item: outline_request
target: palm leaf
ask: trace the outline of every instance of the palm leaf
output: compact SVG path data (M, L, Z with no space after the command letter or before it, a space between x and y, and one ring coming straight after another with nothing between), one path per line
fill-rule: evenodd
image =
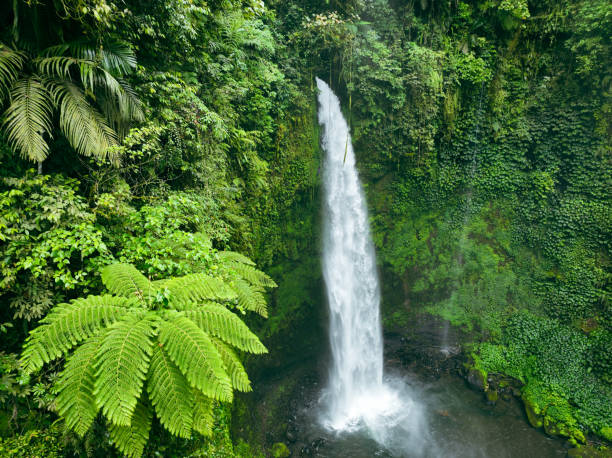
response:
M67 426L72 429L81 437L88 431L98 412L93 392L94 388L95 361L98 350L103 340L103 336L97 336L90 339L78 348L68 360L58 384L59 391L56 401L59 414L65 418Z
M31 373L41 368L44 364L62 356L80 342L98 333L101 329L110 325L128 312L129 308L136 305L136 301L120 297L106 296L92 296L75 300L70 303L59 304L41 321L41 325L32 331L25 344L21 359L23 369L27 373Z
M152 338L154 322L151 316L140 317L136 313L125 317L111 327L105 335L98 352L98 360L94 393L97 405L101 408L103 413L112 423L122 426L129 426L148 371L153 342Z
M267 353L267 350L255 334L253 334L240 318L222 305L214 303L207 303L205 306L193 308L184 312L185 316L194 322L205 332L213 336L218 337L224 341L244 351L257 354Z
M216 348L208 335L193 322L187 318L175 312L168 315L168 319L159 326L159 340L162 344L164 349L186 377L190 384L209 397L224 401L231 401L233 396L231 381L224 368L223 362Z
M25 55L17 50L14 50L5 45L0 43L0 103L2 103L5 94L8 94L10 88L15 80L17 80L19 73L23 66L25 59Z
M60 110L60 128L73 148L80 154L87 156L92 156L103 159L109 156L111 146L117 143L116 135L104 118L89 102L80 88L70 81L56 81L53 87L54 99ZM111 157L111 161L118 158Z
M122 426L111 423L109 426L109 431L111 440L123 454L129 458L138 458L142 456L146 444L147 444L152 422L152 410L143 400L139 400L137 404L132 417L130 426Z
M28 77L15 82L10 91L10 105L6 111L3 126L6 132L9 144L26 159L33 161L43 161L49 153L49 147L44 137L46 133L50 138L52 127L51 122L53 111L52 96L43 81L36 77Z
M150 365L147 384L150 399L162 424L170 433L185 438L190 438L194 414L194 398L192 389L185 377L171 359L159 345L155 345Z

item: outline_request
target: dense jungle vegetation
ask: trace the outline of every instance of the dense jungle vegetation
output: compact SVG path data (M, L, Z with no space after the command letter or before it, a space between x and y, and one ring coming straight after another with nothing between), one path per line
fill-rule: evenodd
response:
M608 0L269 0L13 0L0 4L0 456L286 456L284 449L231 434L234 391L251 391L250 377L320 354L325 348L316 335L322 313L319 249L319 146L314 77L323 77L342 98L366 190L383 286L384 331L405 333L416 315L439 316L464 331L465 368L487 389L490 376L518 386L531 424L578 444L610 445L612 438L612 349L611 258L612 238L612 67L611 62L612 6Z

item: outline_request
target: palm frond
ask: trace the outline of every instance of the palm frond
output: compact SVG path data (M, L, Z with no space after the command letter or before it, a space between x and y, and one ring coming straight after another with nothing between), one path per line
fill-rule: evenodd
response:
M161 423L170 433L185 438L190 438L194 415L194 401L193 390L186 378L165 352L159 345L154 345L148 376L147 384L150 400Z
M46 48L41 55L48 57L69 55L80 59L98 62L107 71L122 76L131 72L136 66L136 59L135 55L127 43L115 40L110 40L99 46L89 41L79 40Z
M117 143L116 134L108 125L103 116L89 103L81 89L73 83L64 80L55 82L53 86L53 97L60 111L60 128L72 146L80 154L87 156L92 156L103 159L109 156L109 148Z
M6 132L9 144L26 159L33 161L43 161L49 153L49 147L44 137L46 133L50 138L52 127L51 122L53 111L52 97L46 85L38 77L28 77L15 82L10 91L10 105L6 111L3 126Z
M143 453L145 445L147 444L152 422L152 409L142 398L137 404L131 419L130 426L122 426L111 423L109 427L109 431L111 440L124 455L129 458L140 458Z
M1 104L4 98L9 92L9 90L12 85L18 78L19 73L23 66L25 61L25 56L22 52L12 49L4 44L0 43L0 102Z
M267 349L238 316L220 304L212 303L207 303L205 306L193 308L184 312L185 316L194 322L206 333L219 338L233 346L247 352L258 354L267 353Z
M75 300L70 303L59 304L41 321L39 326L31 332L25 344L21 359L23 369L27 373L31 373L41 368L44 364L62 356L79 343L97 333L102 329L110 325L129 312L129 308L136 304L135 300L107 295L103 296L92 296Z
M161 323L159 329L159 340L162 344L164 349L186 377L190 384L207 396L223 401L231 401L233 397L231 381L225 370L221 357L209 336L192 321L184 316L175 312L168 315L168 319Z
M93 392L94 388L95 363L98 350L104 337L99 335L90 339L78 348L68 360L58 384L59 391L56 401L59 414L65 418L66 425L77 433L81 438L88 431L98 412Z
M98 351L96 376L94 393L97 405L101 408L104 415L113 423L120 426L130 426L132 416L138 400L141 395L142 387L148 371L153 342L154 322L152 317L147 316L143 317L133 314L124 317L112 326L106 333Z

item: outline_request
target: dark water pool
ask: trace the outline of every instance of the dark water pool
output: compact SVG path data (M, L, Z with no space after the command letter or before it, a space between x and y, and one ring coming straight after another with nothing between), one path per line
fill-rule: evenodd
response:
M419 405L424 418L421 430L398 425L388 433L392 436L385 443L388 447L382 446L364 431L348 434L330 433L320 426L317 417L320 407L316 401L306 402L310 406L301 408L297 420L298 439L292 446L292 456L335 457L422 457L551 458L568 456L563 440L551 438L528 425L521 405L514 398L506 401L500 399L495 406L488 406L482 394L471 390L460 377L446 374L434 381L420 380L417 374L401 374L407 390ZM410 414L405 421L410 422ZM316 391L310 395L316 397Z

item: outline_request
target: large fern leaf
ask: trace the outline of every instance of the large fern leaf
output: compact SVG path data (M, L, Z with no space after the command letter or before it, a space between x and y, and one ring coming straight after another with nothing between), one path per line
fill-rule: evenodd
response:
M100 335L91 338L77 349L67 362L58 384L58 394L56 401L58 412L65 420L68 427L72 429L81 437L88 431L98 411L93 393L95 376L95 361L98 350L104 337Z
M257 354L267 353L267 349L260 341L256 335L252 333L240 318L222 305L213 303L208 303L204 306L195 308L184 312L186 316L199 326L202 330L211 335L218 337L224 341L244 351Z
M21 359L25 373L31 373L41 368L44 364L62 356L83 340L94 335L101 329L110 325L128 312L129 308L136 304L135 300L107 295L103 296L92 296L75 300L70 303L59 304L41 321L41 325L32 331L25 344Z
M230 376L233 387L243 392L248 392L252 391L251 384L247 374L240 360L234 351L226 344L217 338L213 338L213 342L220 354L225 366L227 372Z
M116 425L129 426L137 401L141 394L142 388L149 366L149 361L152 350L155 316L150 313L142 317L142 314L132 314L124 317L110 328L105 335L98 352L98 359L94 392L97 404L108 419Z
M255 266L255 264L252 260L240 253L232 251L220 251L216 254L222 264L232 262L237 262L248 265Z
M254 285L252 285L245 281L240 279L233 280L232 286L237 295L238 306L245 310L252 311L266 318L268 317L267 308L267 302L262 288Z
M168 314L168 318L162 322L159 328L159 339L164 349L186 377L190 384L200 390L207 396L223 401L231 401L233 397L231 381L225 369L220 355L208 335L192 321L184 316L175 312Z
M194 398L192 388L183 374L159 345L154 345L147 381L149 397L162 424L170 433L185 438L190 438L194 415Z
M214 425L213 405L215 401L205 396L198 390L194 388L193 392L195 403L193 426L194 430L203 435L208 437L212 436L212 429Z
M130 426L121 426L111 423L109 426L110 437L112 441L123 454L129 458L138 458L142 456L145 446L148 441L149 434L152 422L152 411L149 405L142 400L139 400L132 416Z
M45 134L50 138L52 127L51 123L53 111L53 98L46 85L42 80L36 77L29 77L17 81L13 85L10 92L11 103L6 111L3 126L6 132L8 143L26 159L33 161L43 161L49 153L49 148Z
M245 280L254 285L265 287L276 287L277 285L272 278L263 272L250 265L235 261L229 261L224 264L224 266Z
M200 273L196 273L173 279L169 281L164 285L170 292L170 305L180 310L183 305L193 303L200 303L207 300L227 300L235 298L235 292L231 290L223 280Z
M101 274L102 280L106 288L113 293L125 297L136 297L142 300L151 293L152 289L151 282L132 265L123 263L117 263L106 266L102 269Z

